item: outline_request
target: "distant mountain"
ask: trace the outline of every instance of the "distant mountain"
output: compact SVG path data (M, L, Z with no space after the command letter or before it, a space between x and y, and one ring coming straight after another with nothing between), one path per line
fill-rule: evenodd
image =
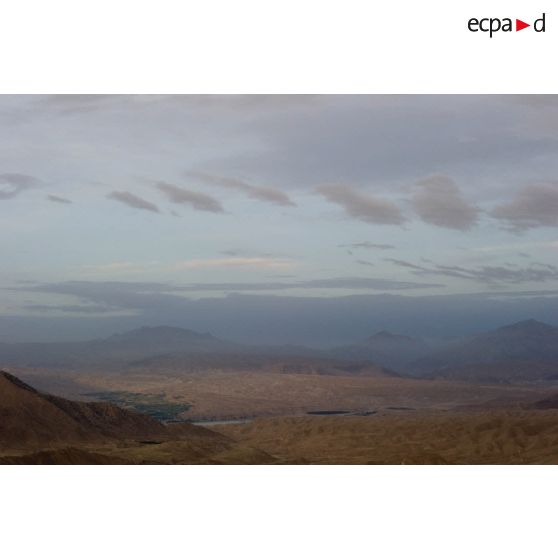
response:
M272 358L276 362L283 359L287 362L294 358L315 360L320 359L329 361L318 365L306 363L306 368L332 368L330 361L335 357L328 352L297 345L267 346L256 346L244 345L220 339L208 333L200 333L187 329L175 327L160 326L158 327L144 327L106 338L83 342L55 343L30 343L0 344L0 366L34 367L64 369L75 369L102 368L108 370L122 370L129 365L136 366L144 365L153 367L163 365L181 366L186 369L199 368L203 366L233 368L246 365L251 369L266 366ZM370 361L367 354L356 359L362 361ZM344 358L344 360L356 360L351 358Z
M442 377L455 379L489 381L517 381L558 380L558 328L533 320L526 320L472 337L445 350L417 360L412 365L415 370L431 377Z
M152 371L164 370L169 372L182 373L202 372L207 370L231 372L240 371L246 372L250 371L283 374L354 376L392 377L399 376L396 372L363 359L358 362L312 356L302 356L285 354L235 353L220 354L216 353L171 353L139 360L130 363L130 369L135 370L142 369Z
M208 333L199 333L188 329L164 326L157 327L144 327L121 334L117 334L103 340L90 342L89 346L92 351L101 351L113 358L120 358L125 359L141 357L141 355L163 354L181 351L182 352L202 353L211 352L227 352L238 350L240 346L231 342L221 340Z
M58 343L30 343L0 344L0 365L8 365L38 367L76 367L120 365L127 362L157 355L179 352L186 353L215 353L238 352L242 346L221 340L208 333L201 333L181 328L162 326L160 327L144 327L121 334L113 335L107 338L84 342Z
M422 340L402 335L395 334L385 331L381 331L355 344L333 348L329 353L332 357L347 360L368 360L383 366L404 370L409 363L427 354L432 350L431 346Z
M496 383L503 384L543 382L558 382L558 362L523 361L505 360L495 362L448 366L434 370L422 375L423 378L432 379L439 379L492 384Z

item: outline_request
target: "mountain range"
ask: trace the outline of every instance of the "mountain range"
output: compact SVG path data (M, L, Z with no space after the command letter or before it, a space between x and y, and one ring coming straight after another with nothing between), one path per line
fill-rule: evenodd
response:
M417 373L431 377L470 381L552 381L558 380L558 328L533 320L526 320L483 333L455 344L451 347L415 361L412 365Z
M467 338L447 343L441 349L432 342L383 331L348 345L321 350L296 345L276 346L258 346L244 345L217 338L209 333L201 333L177 327L144 327L105 338L85 342L0 344L0 365L8 366L74 370L101 369L122 371L128 368L147 368L152 370L168 368L201 371L205 369L259 370L311 374L392 374L398 372L419 377L435 377L468 381L553 381L558 379L558 328L535 320L526 320Z
M361 373L364 367L371 373L370 350L355 358L340 356L344 351L329 351L294 345L266 346L244 345L220 339L208 333L201 333L178 327L159 326L155 327L144 327L103 339L81 342L51 343L26 343L0 344L0 365L6 366L84 369L91 368L122 369L128 366L135 367L182 366L189 369L218 368L241 368L256 369L273 365L277 370L281 367L314 373L335 367L339 372L350 371ZM352 367L340 361L361 361L364 366Z
M357 343L334 348L329 351L332 357L347 360L370 360L377 364L399 370L405 370L408 364L432 352L433 346L423 340L393 333L386 331L381 331Z
M242 352L242 346L216 338L208 333L200 333L187 329L163 326L156 327L144 327L120 334L116 334L107 338L81 342L51 343L26 343L0 344L0 364L18 366L41 367L84 368L90 366L118 366L134 360L178 352L223 354L229 352Z

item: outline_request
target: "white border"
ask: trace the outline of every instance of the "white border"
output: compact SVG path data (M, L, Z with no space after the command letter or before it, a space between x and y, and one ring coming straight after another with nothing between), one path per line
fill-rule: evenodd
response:
M554 467L455 467L433 466L398 467L332 466L142 467L5 467L0 470L2 548L10 558L37 556L83 557L116 556L146 557L180 555L205 556L279 557L400 556L469 558L473 556L546 556L555 545L555 505L558 489Z
M546 0L529 3L524 0L472 0L460 3L437 0L378 2L370 0L79 0L9 0L2 2L0 43L1 91L19 93L343 93L557 93L554 55L558 50L558 21L554 22L554 2ZM471 17L517 17L530 23L544 12L547 16L547 32L538 34L529 29L516 33L501 33L490 40L487 34L468 32L467 23Z
M0 6L0 92L10 93L558 93L556 67L558 23L554 24L553 2L484 1L454 2L443 1L299 0L157 0L7 0ZM196 556L303 556L323 558L331 556L528 556L547 555L555 546L556 467L266 467L0 467L0 543L4 555L14 558L33 556L166 556L177 554ZM465 31L469 17L518 17L528 21L546 11L549 29L543 36L526 31L490 38Z

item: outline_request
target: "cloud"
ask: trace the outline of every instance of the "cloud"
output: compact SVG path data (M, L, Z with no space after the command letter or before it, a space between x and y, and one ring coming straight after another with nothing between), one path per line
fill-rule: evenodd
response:
M251 258L255 257L260 258L278 258L280 255L267 252L258 252L253 250L239 249L228 249L220 251L220 254L227 256L236 257L247 257ZM282 260L284 255L281 255Z
M265 142L263 150L251 149L219 158L211 163L223 173L242 173L268 180L280 180L282 185L294 188L298 185L332 183L371 184L390 184L429 174L434 169L443 169L453 176L475 177L479 181L466 186L481 197L487 191L484 178L489 177L488 189L499 188L503 168L522 176L529 175L543 160L545 165L556 167L552 159L558 144L556 132L556 111L551 106L535 111L508 101L505 96L475 95L368 95L324 96L325 103L313 109L297 112L295 118L270 110L266 119L251 118L248 132L259 133Z
M25 190L38 186L41 182L34 177L29 175L17 173L4 173L0 175L0 199L10 199L16 196Z
M531 257L531 252L541 249L548 250L558 250L558 240L542 240L544 241L514 242L509 244L486 245L473 248L471 249L476 252L492 254L493 253L516 253L523 257Z
M223 187L237 190L246 193L248 197L259 200L282 206L297 206L283 191L276 188L270 187L254 186L242 180L227 177L217 176L205 173L197 172L188 172L186 175L197 179L209 185Z
M384 260L398 266L410 269L413 274L421 276L441 276L465 279L490 285L494 285L498 283L511 284L528 283L532 282L539 283L558 280L558 268L550 264L534 263L527 267L521 267L517 264L497 266L482 266L474 268L452 265L443 265L435 264L429 267L398 259L388 258Z
M154 204L138 196L129 192L123 191L114 191L107 195L107 198L116 200L128 206L136 209L140 209L149 211L159 213L158 207Z
M70 204L73 202L72 201L66 198L53 195L50 194L46 196L48 200L55 203L66 204Z
M417 182L420 188L415 194L411 201L413 208L424 222L440 227L461 230L467 230L473 227L477 222L479 209L462 198L458 187L450 177L443 175L432 175Z
M295 108L312 109L327 103L327 96L319 94L166 94L154 96L164 102L171 101L179 103L183 106L190 106L196 109L225 109L235 111L247 111L251 112L260 110L265 113L275 110L283 111Z
M141 264L125 261L117 261L105 264L89 265L82 265L79 270L86 274L111 274L118 273L116 274L125 273L144 273L148 267L154 264Z
M384 250L395 249L395 246L390 244L378 244L367 241L362 242L347 244L342 244L337 247L344 248L361 249L380 250Z
M550 183L526 186L520 190L514 200L496 207L491 211L491 216L503 222L506 228L519 232L532 228L547 226L552 227L558 227L558 181Z
M552 94L508 94L501 97L506 101L516 103L527 106L541 109L558 107L558 95Z
M38 304L30 304L23 306L25 310L43 313L58 312L80 314L107 314L116 312L114 307L99 304L93 304L89 305L77 304L44 305Z
M362 194L351 187L346 185L331 185L318 187L317 192L331 202L339 205L344 208L347 214L355 218L369 223L380 224L402 224L405 220L400 210L392 201L382 198L366 194Z
M236 282L176 284L112 281L72 281L31 285L7 288L6 290L74 296L78 298L80 302L104 307L106 311L120 311L125 310L163 312L177 312L182 306L192 301L183 295L189 293L212 292L229 293L324 289L328 290L381 291L398 291L444 287L438 283L423 283L364 277L338 277L331 278L284 282Z
M356 263L360 265L369 266L374 267L375 265L374 263L364 260L359 260L361 259L357 260L356 259Z
M378 278L356 277L343 277L341 278L321 279L305 281L293 285L289 285L288 288L315 288L338 289L361 290L395 290L418 289L436 287L445 287L441 284L417 283Z
M233 257L229 258L197 259L187 260L176 265L176 269L198 269L211 268L234 267L247 267L270 268L284 268L293 267L293 261L259 257Z
M94 305L100 308L104 308L103 312L138 311L148 312L171 311L187 299L170 293L177 290L174 286L157 283L113 281L68 281L66 282L42 284L33 286L14 288L18 291L64 295L77 298L81 304ZM72 303L73 311L77 310L78 304ZM60 306L50 308L61 310Z
M179 204L186 204L191 205L194 209L216 213L223 213L224 210L220 202L214 198L208 195L184 189L168 183L160 181L155 184L156 188L163 192L171 202Z
M241 256L246 254L246 251L238 249L226 249L228 250L223 250L220 252L222 255L231 256Z
M109 108L115 105L129 103L135 98L140 99L145 98L141 96L104 94L54 94L39 97L35 104L40 108L47 109L51 109L62 114L82 113L100 110L105 108Z

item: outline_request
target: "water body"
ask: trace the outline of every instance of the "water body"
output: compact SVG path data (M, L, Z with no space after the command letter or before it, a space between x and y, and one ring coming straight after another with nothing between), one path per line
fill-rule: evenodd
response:
M210 420L196 421L192 422L192 424L200 426L227 425L228 424L243 424L251 422L254 419L250 418L245 419L241 419L219 420Z
M373 410L369 411L359 411L337 410L321 410L317 411L310 411L306 413L307 415L322 416L370 416L375 414L378 412Z
M317 411L310 411L306 413L309 415L318 415L322 416L337 415L347 415L351 414L351 411L345 410L319 410Z

